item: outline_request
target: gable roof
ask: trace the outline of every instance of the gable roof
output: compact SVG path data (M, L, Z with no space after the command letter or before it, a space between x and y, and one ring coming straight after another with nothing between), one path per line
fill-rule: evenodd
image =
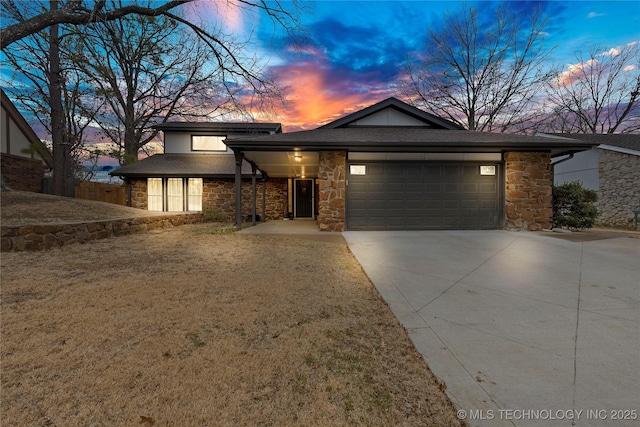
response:
M132 164L123 166L110 172L109 175L128 178L167 177L180 177L191 178L195 177L210 178L233 178L235 174L235 156L227 154L156 154ZM247 161L243 161L242 170L243 177L252 177L252 167Z
M0 103L8 116L15 124L30 144L40 146L41 150L39 150L38 155L49 168L53 168L53 159L49 150L36 134L33 129L5 93L5 91L0 89ZM9 132L9 128L2 130L5 132ZM5 123L1 124L4 128ZM18 154L21 156L24 154Z
M616 148L636 152L631 154L640 155L640 134L590 134L568 133L552 133L548 135L552 135L574 139L595 144L599 144L598 148L619 151L614 149Z
M330 129L350 127L355 126L358 121L387 109L392 109L417 120L425 124L420 127L428 127L434 129L441 129L462 130L463 128L452 122L433 115L397 99L398 98L391 97L382 101L356 112L343 117L330 123L323 125L318 129Z

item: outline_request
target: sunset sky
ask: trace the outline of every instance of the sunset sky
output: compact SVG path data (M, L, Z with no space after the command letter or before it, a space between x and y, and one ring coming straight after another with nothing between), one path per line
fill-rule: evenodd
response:
M286 131L312 128L396 94L395 89L401 79L401 70L407 60L419 54L429 28L437 28L445 11L455 12L465 5L475 7L485 16L491 16L500 3L485 1L342 1L309 1L309 13L303 15L303 24L307 31L296 51L290 37L274 34L272 24L263 18L257 36L257 51L268 60L267 72L289 86L286 98L288 102L280 117ZM552 61L563 66L569 73L577 64L576 54L597 43L606 51L626 44L640 41L640 1L513 1L509 3L525 18L539 7L550 20L546 28L549 45L557 46ZM241 17L236 16L232 22L237 31L247 31L251 22L243 24Z
M429 29L438 28L446 11L456 12L466 5L476 7L484 19L489 19L501 3L488 1L432 1L428 0L384 1L369 0L355 1L307 1L302 3L305 9L300 15L304 34L288 34L274 29L274 24L266 16L247 12L233 5L237 0L201 0L185 5L185 14L195 22L200 20L221 25L224 32L249 40L246 53L258 55L266 74L286 87L286 105L278 109L279 116L257 117L261 121L269 120L282 122L285 132L316 127L391 96L398 96L397 87L402 81L403 65L421 54ZM557 46L550 63L563 66L567 79L580 64L575 56L597 43L605 52L627 44L640 42L640 1L512 1L508 3L524 18L540 8L549 21L545 29L549 46ZM9 74L5 70L2 81L6 85ZM291 2L282 0L284 7L291 7Z

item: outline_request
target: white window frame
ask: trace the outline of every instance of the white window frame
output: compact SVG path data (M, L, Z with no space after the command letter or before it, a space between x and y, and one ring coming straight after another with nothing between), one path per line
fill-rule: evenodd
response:
M204 182L203 178L173 178L147 178L147 209L151 211L168 212L202 212Z
M164 209L164 180L161 178L147 178L147 209L150 211L158 211L162 212Z
M216 135L191 135L191 151L202 152L227 152L227 145L223 142L226 138L226 136Z
M204 186L202 178L187 178L187 210L191 212L201 212L202 210L203 188Z

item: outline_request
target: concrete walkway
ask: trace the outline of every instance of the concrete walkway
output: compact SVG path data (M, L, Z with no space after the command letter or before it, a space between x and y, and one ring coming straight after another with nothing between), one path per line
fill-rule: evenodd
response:
M640 239L621 235L599 240L576 242L541 234L498 231L431 231L427 232L343 232L349 247L422 354L433 372L447 384L447 391L460 410L460 417L467 419L472 426L640 426Z

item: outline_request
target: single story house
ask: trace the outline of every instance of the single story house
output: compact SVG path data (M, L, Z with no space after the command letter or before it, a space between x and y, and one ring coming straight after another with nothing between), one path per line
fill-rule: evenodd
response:
M1 93L0 140L0 167L3 183L13 190L37 192L42 192L44 174L46 169L52 169L53 162L49 152L22 115L8 97L3 89Z
M632 229L636 227L635 218L636 212L640 211L640 135L636 134L553 134L560 136L595 144L590 150L579 152L569 156L561 156L554 160L554 184L560 184L577 181L587 188L597 191L599 199L597 204L600 214L597 220L598 225L627 229Z
M452 123L393 98L390 98L314 130L256 136L245 135L226 139L227 146L234 150L237 159L248 160L270 179L293 179L292 196L294 211L316 218L321 230L337 231L352 230L475 229L540 230L551 226L552 210L552 182L551 157L591 149L593 143L573 139L477 132L464 130ZM236 219L242 218L240 203L236 203Z
M262 211L264 219L277 219L283 216L316 219L321 230L502 229L537 230L550 227L552 215L552 181L551 157L591 149L592 143L564 138L500 134L468 131L451 122L423 111L394 98L390 98L313 130L284 133L274 124L243 124L167 123L157 127L165 132L165 153L116 170L111 174L122 176L131 187L131 206L147 209L191 210L190 196L194 198L195 210L212 207L234 217L239 224L244 217ZM218 159L214 148L207 148L206 153L198 154L204 138L217 138ZM188 179L203 179L201 197L189 189L201 185Z

